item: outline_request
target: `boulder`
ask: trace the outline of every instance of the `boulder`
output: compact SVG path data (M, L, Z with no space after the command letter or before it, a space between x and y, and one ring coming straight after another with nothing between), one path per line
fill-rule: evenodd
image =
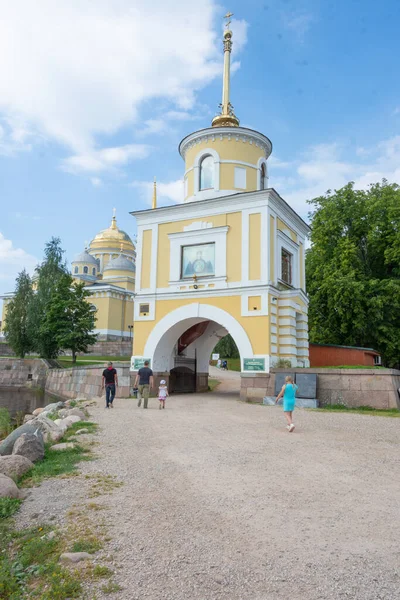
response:
M19 490L15 483L11 478L4 475L0 473L0 498L6 498L4 497L13 498L19 498Z
M81 419L79 420L84 420L86 419L86 415L85 414L81 409L77 408L71 408L73 409L68 410L68 415L66 416L77 416Z
M55 422L45 416L45 413L42 413L36 418L34 422L38 427L41 431L43 435L46 442L54 441L56 442L60 440L64 435L64 431L59 427L55 423Z
M34 410L32 414L35 416L37 416L43 412L44 410L44 408L40 407Z
M64 434L68 427L64 420L62 419L57 419L53 422L63 431L63 435Z
M17 479L19 478L28 471L34 466L30 460L24 456L20 455L10 455L8 456L0 457L0 474L2 474L13 479Z
M65 403L61 401L60 402L52 403L44 407L44 412L49 413L47 414L53 413L65 407Z
M72 415L67 417L62 421L66 424L68 428L75 423L80 422L81 420L78 416L74 415Z
M26 414L24 417L23 423L25 424L26 423L34 419L35 418L33 414Z
M44 444L43 437L40 431L37 431L36 434L32 434L28 433L22 434L15 443L13 450L13 455L23 456L30 460L31 462L35 462L44 458Z
M81 420L85 420L86 419L86 415L85 414L81 409L77 408L73 408L69 409L63 409L59 411L59 417L63 419L69 416L79 416Z
M36 420L34 420L22 425L13 431L0 444L0 455L4 456L12 454L13 447L16 441L22 434L27 433L34 434L39 428L37 424Z
M67 442L63 443L52 445L50 449L52 450L59 451L63 451L76 448L75 447L75 444L71 442Z
M85 552L78 552L74 553L65 553L61 554L60 559L61 562L66 563L76 563L80 562L84 560L93 559L93 556Z

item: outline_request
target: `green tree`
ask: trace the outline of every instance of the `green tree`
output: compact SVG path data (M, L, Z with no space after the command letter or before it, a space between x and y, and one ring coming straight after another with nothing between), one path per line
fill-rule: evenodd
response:
M218 353L223 358L238 358L240 357L238 349L231 335L228 334L218 342L213 351L213 353Z
M34 278L34 286L36 289L34 296L34 300L31 305L30 318L34 332L35 348L43 358L56 358L60 350L57 340L53 335L49 335L47 328L42 326L46 318L51 297L61 278L68 274L67 266L63 257L64 252L61 247L61 239L53 237L50 242L46 243L44 252L45 256L43 261L36 270Z
M333 193L329 191L324 195L309 202L315 208L311 214L311 247L306 254L306 268L307 290L310 298L309 317L310 342L372 347L382 353L385 365L394 366L400 364L400 189L398 185L384 182L371 185L367 190L355 190L353 182Z
M67 274L59 279L55 288L52 293L41 329L44 338L54 338L57 346L60 350L70 350L72 354L72 362L76 363L76 353L81 352L86 353L89 346L96 342L97 336L92 333L95 326L96 316L96 309L87 300L90 295L83 283L74 283L71 275Z
M30 308L33 300L32 280L24 269L18 276L16 280L16 288L14 296L7 304L6 315L6 320L4 332L7 341L18 357L23 358L26 354L34 349L33 337L33 333L29 317Z

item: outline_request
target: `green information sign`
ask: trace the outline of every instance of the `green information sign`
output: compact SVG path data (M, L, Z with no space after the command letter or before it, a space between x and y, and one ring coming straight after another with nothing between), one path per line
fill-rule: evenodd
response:
M243 358L243 367L244 371L265 371L265 359L263 358L255 358L251 359L247 358Z
M139 358L133 357L131 364L131 369L136 370L137 370L143 367L144 366L144 362L147 361L149 362L149 367L151 366L151 362L150 359L144 358Z

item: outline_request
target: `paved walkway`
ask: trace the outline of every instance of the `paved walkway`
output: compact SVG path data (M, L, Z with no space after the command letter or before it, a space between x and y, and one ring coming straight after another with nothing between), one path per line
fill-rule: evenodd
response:
M215 391L219 394L228 394L239 395L241 385L240 372L228 370L223 370L213 366L210 366L209 371L209 377L221 381Z
M328 599L389 600L400 598L399 441L400 420L359 415L295 411L296 430L292 435L286 432L281 408L241 404L235 396L215 394L183 395L169 398L166 411L158 411L157 400L150 400L150 410L138 409L134 400L115 399L116 409L106 411L101 404L90 412L101 427L99 460L82 464L83 473L112 473L125 484L108 496L101 497L111 540L105 549L116 569L116 580L124 589L113 596L121 600L288 600L324 600Z

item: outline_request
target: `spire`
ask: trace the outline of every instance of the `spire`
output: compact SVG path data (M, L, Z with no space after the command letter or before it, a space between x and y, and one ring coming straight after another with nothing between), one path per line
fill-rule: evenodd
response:
M116 208L113 208L113 215L111 225L111 229L117 229L116 218Z
M239 121L233 111L233 107L230 102L230 62L232 46L232 31L228 28L231 22L230 19L234 14L229 12L223 17L228 20L225 25L225 29L223 38L224 52L223 90L222 94L221 113L215 117L212 122L212 127L234 127L239 126Z
M152 208L153 209L157 208L157 188L156 177L154 177L153 191Z

